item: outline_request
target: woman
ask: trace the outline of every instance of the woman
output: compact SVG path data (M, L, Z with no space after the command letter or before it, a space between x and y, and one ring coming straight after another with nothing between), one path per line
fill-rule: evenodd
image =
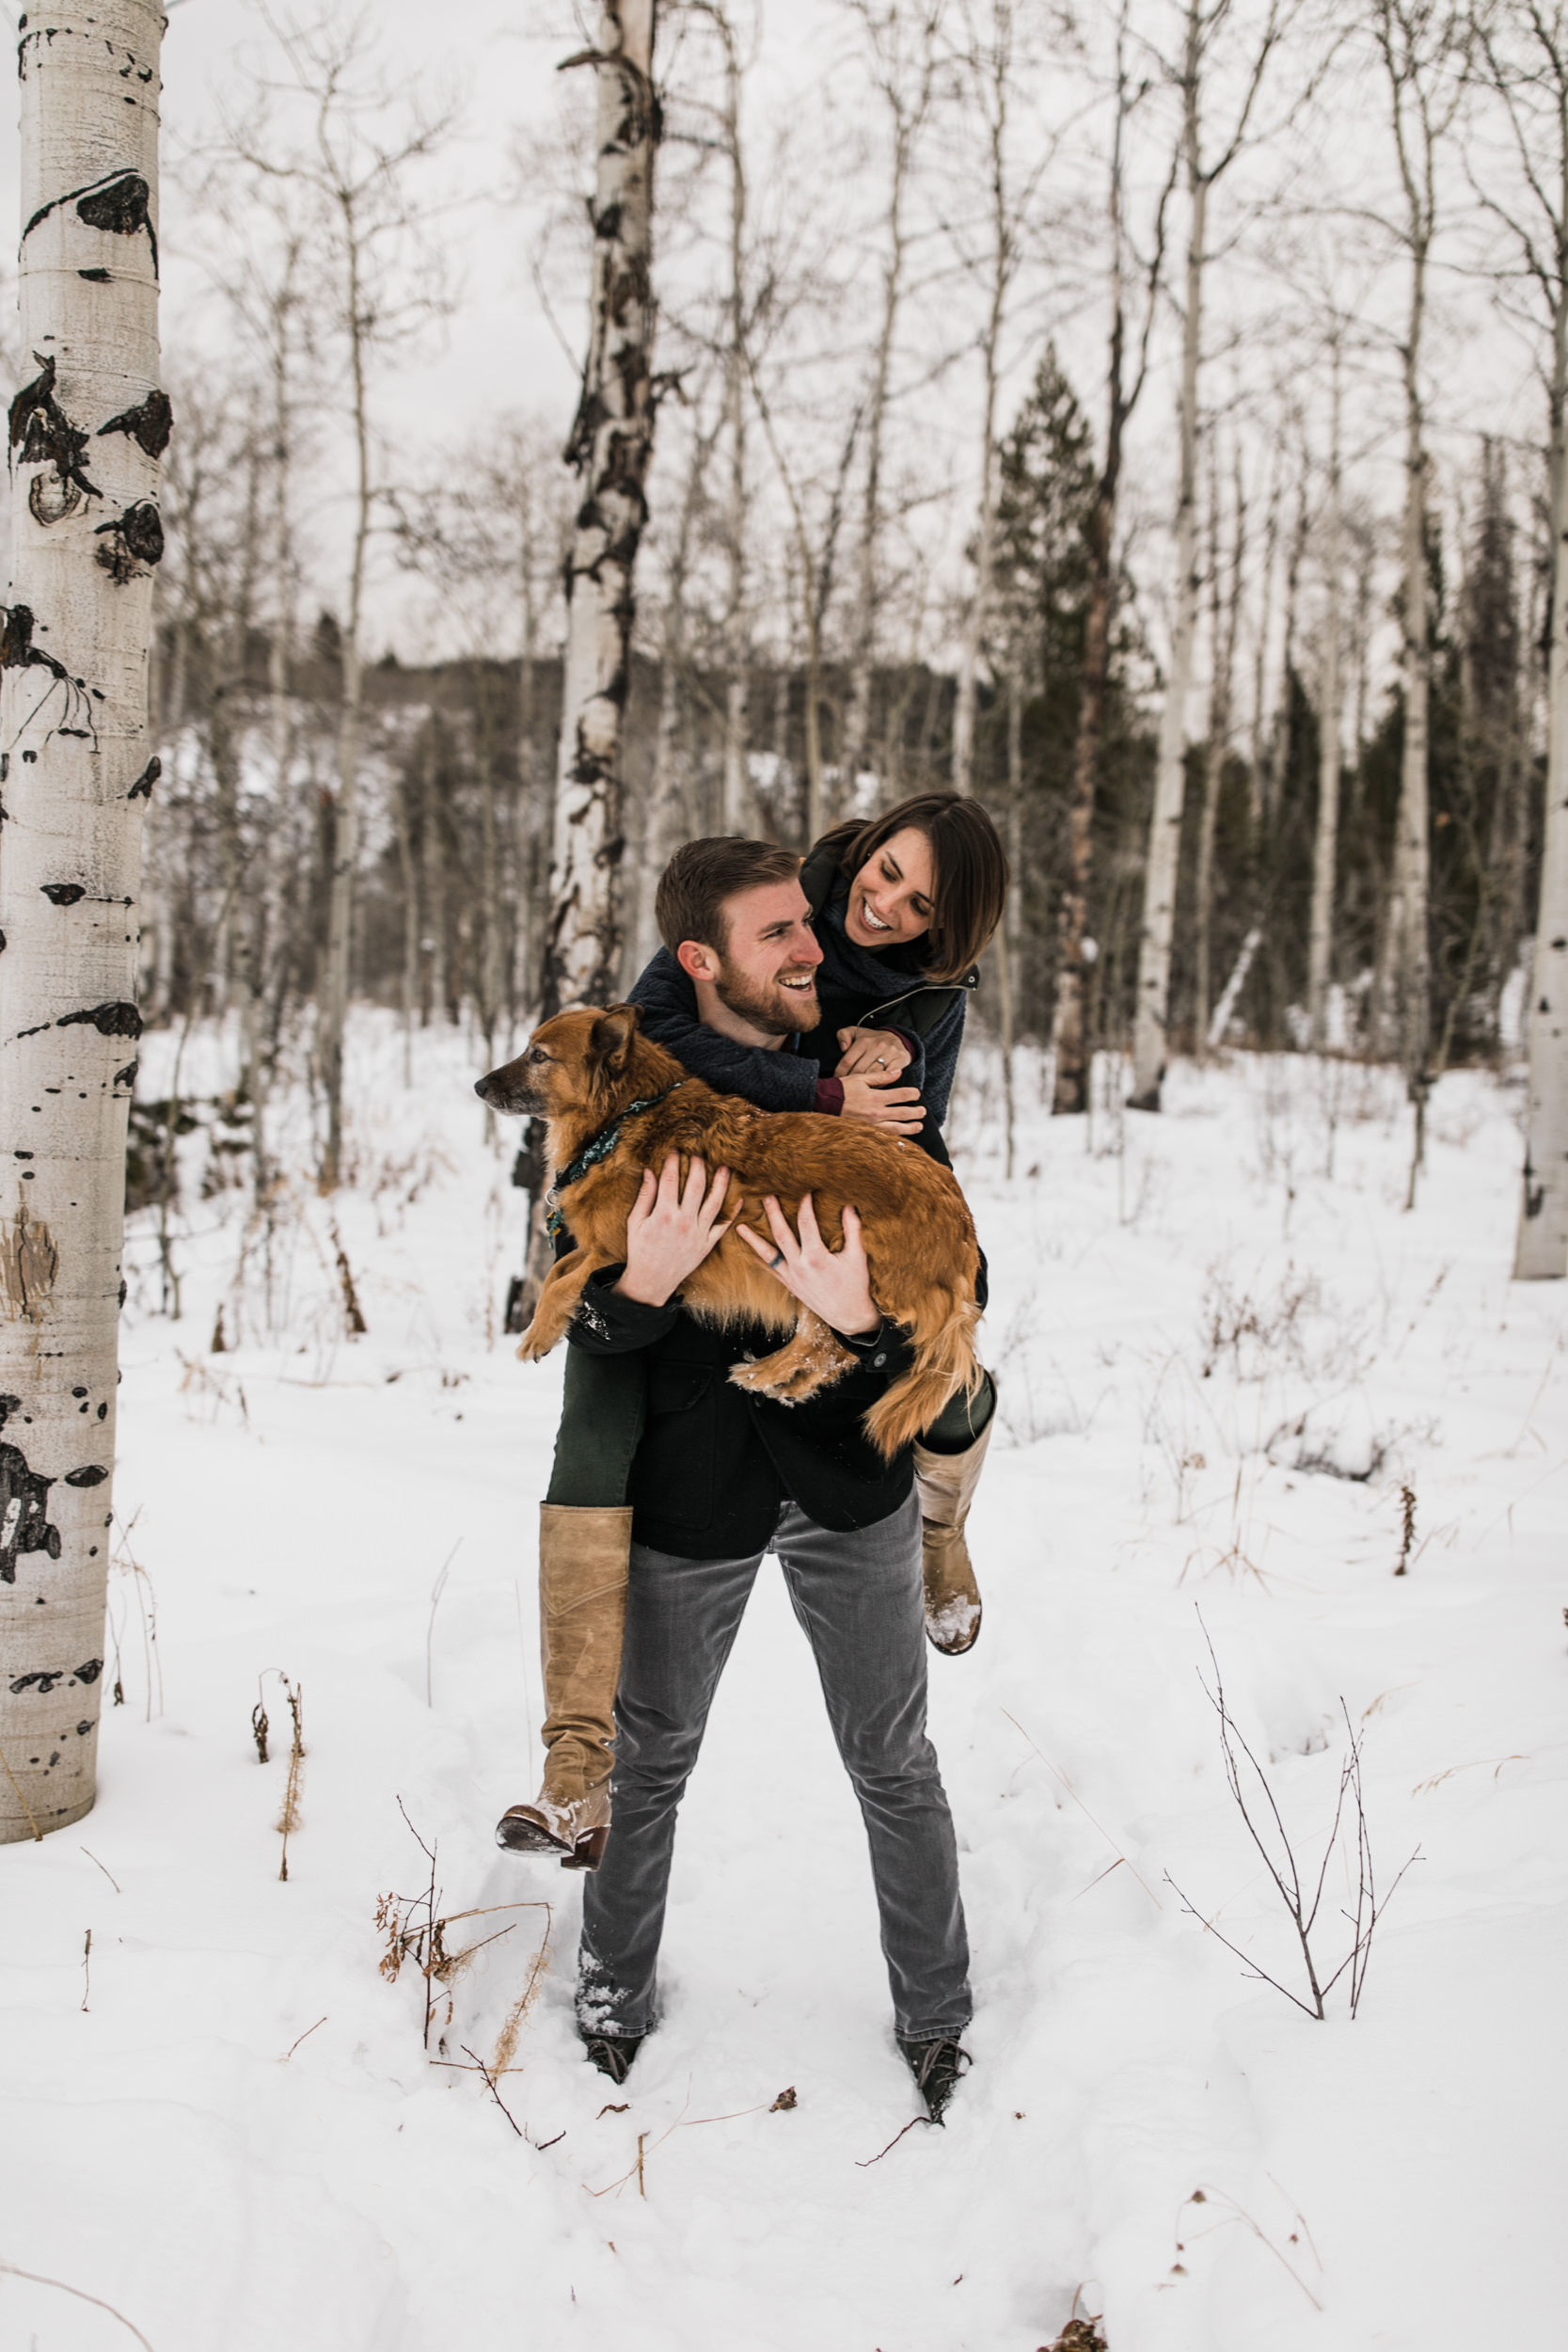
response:
M1008 880L1006 857L991 821L976 802L947 791L911 797L872 821L840 824L816 844L800 871L823 960L816 974L819 1023L790 1053L740 1043L701 1023L694 985L666 945L630 990L646 1032L706 1084L767 1108L863 1118L915 1139L944 1165L950 1165L942 1135L978 960L1002 920ZM594 1867L608 1833L612 1686L604 1662L617 1656L631 1520L626 1481L644 1426L645 1395L638 1359L595 1357L572 1348L567 1355L562 1419L541 1527L542 1622L545 1629L548 1766L538 1804L512 1807L497 1829L499 1842L518 1851L562 1851L567 1867ZM996 1395L990 1378L973 1399L954 1398L914 1450L923 1524L927 1637L945 1655L962 1654L977 1638L982 1609L963 1531L990 1438Z

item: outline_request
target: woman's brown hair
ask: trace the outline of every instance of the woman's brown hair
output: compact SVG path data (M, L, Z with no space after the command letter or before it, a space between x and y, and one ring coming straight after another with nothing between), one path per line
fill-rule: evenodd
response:
M975 965L1002 922L1010 876L1007 857L994 825L979 802L945 789L909 797L870 821L850 820L831 830L816 847L832 847L842 871L851 879L893 836L908 827L920 831L930 844L934 871L933 908L922 966L928 978L940 982L958 981Z

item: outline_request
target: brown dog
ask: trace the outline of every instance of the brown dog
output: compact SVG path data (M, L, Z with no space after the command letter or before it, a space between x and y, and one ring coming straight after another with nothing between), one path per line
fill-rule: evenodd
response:
M864 1418L867 1435L888 1459L922 1434L957 1390L975 1391L982 1376L974 1350L978 1248L970 1215L954 1177L915 1145L866 1124L816 1115L763 1112L685 1073L675 1058L640 1032L636 1006L562 1013L540 1025L521 1057L478 1082L479 1095L497 1111L546 1118L556 1183L586 1149L608 1137L605 1152L559 1193L576 1246L552 1267L517 1353L526 1361L546 1356L564 1335L589 1277L626 1257L627 1220L646 1168L658 1173L672 1151L680 1156L682 1184L691 1157L732 1171L723 1214L766 1233L762 1199L770 1193L795 1225L802 1195L811 1193L822 1236L831 1248L842 1245L841 1208L851 1203L859 1213L875 1303L913 1340L914 1361ZM819 1319L800 1305L733 1231L682 1285L681 1302L696 1317L721 1325L755 1319L790 1337L774 1354L731 1371L736 1385L791 1403L809 1396L839 1376L855 1360Z

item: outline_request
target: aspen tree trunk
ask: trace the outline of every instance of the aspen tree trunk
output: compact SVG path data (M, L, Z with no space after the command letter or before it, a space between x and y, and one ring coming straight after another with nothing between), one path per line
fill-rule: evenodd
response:
M911 91L904 86L895 43L880 85L893 123L893 146L879 331L865 415L867 447L849 668L848 704L838 761L837 797L840 815L850 804L869 752L881 552L883 446L896 330L904 295L908 241L905 206L916 146L931 103L936 69L936 39L942 0L922 0L908 11L916 18L920 54ZM885 10L882 33L895 37L899 11Z
M1126 56L1130 8L1122 0L1116 51L1116 100L1108 200L1111 262L1111 301L1105 453L1085 527L1088 570L1083 672L1068 824L1068 870L1059 908L1057 964L1052 1030L1053 1115L1073 1115L1089 1109L1090 1057L1085 1038L1088 977L1085 946L1093 858L1093 817L1109 677L1115 582L1115 542L1124 433L1142 389L1155 296L1164 259L1164 205L1160 205L1149 275L1139 370L1130 392L1125 384L1127 329L1124 266L1123 147L1132 103Z
M1324 1049L1327 996L1332 972L1340 763L1341 514L1340 433L1341 397L1340 342L1336 334L1332 357L1330 461L1323 558L1326 586L1323 655L1320 705L1320 774L1309 931L1307 1009L1312 1045L1319 1053Z
M1190 204L1180 424L1180 468L1177 527L1176 605L1169 670L1160 728L1153 810L1150 821L1137 977L1131 1107L1158 1111L1167 1056L1166 1027L1170 964L1185 785L1185 727L1198 595L1196 484L1198 377L1208 184L1197 165L1197 10L1190 14L1185 87L1185 140Z
M1428 923L1430 630L1426 546L1426 463L1423 411L1418 372L1425 292L1425 249L1413 260L1411 305L1403 370L1406 421L1405 485L1402 537L1402 677L1403 691L1403 740L1385 952L1384 1037L1392 1045L1411 1088L1422 1083L1428 1055L1430 961Z
M1554 525L1553 606L1549 654L1544 835L1529 1000L1527 1138L1522 1207L1513 1266L1515 1279L1560 1279L1568 1274L1568 463L1564 463L1568 421L1568 281L1560 280L1555 307L1552 394ZM1567 138L1562 156L1564 179L1568 181Z
M516 752L519 797L514 985L515 1017L526 1019L538 984L542 936L541 902L547 877L545 869L551 829L551 792L540 761L537 739L538 600L532 538L532 491L524 511L521 570L521 617Z
M992 232L991 284L982 347L983 381L980 489L977 519L974 588L962 639L954 720L952 775L955 788L965 795L972 791L979 664L989 615L994 561L995 512L995 425L1002 336L1007 295L1015 265L1015 225L1006 180L1007 107L1012 26L1010 7L993 6L994 48L990 68L987 115L988 156ZM1008 1162L1011 1158L1011 1122L1009 1111ZM1004 951L1000 962L1005 974L1006 959Z
M328 1134L319 1182L322 1192L335 1190L341 1175L343 1051L350 988L358 845L358 803L362 675L360 639L362 599L372 508L364 315L360 286L360 227L351 196L340 199L344 246L345 308L349 337L356 498L347 615L341 642L341 698L337 752L338 787L336 796L326 962L318 1050L328 1110Z
M1260 614L1255 652L1249 808L1253 852L1256 858L1262 840L1266 810L1271 804L1270 770L1273 756L1274 736L1268 705L1268 652L1273 622L1273 596L1277 556L1282 470L1278 447L1273 453L1265 531Z
M713 441L712 433L694 433L670 564L660 643L660 694L654 768L636 895L635 945L640 969L658 946L655 914L657 885L664 866L689 824L680 741L683 719L681 674L687 652L687 596L690 556Z
M605 0L597 53L597 165L589 348L578 411L568 450L582 493L567 563L567 644L555 815L550 923L544 965L543 1009L546 1015L571 1003L603 1003L613 995L622 945L617 874L623 851L621 764L624 717L630 681L635 560L646 516L645 482L655 426L650 366L655 317L651 275L653 172L659 115L652 80L656 0Z
M3 620L3 806L0 1115L9 1173L0 1218L0 1841L35 1836L81 1819L93 1804L114 1451L126 1120L143 1021L135 1004L142 818L160 770L150 753L147 697L152 569L163 551L156 497L170 410L158 384L157 251L159 8L144 0L98 0L90 17L47 2L30 8L21 35L21 320L25 385L11 406L13 599Z
M1228 741L1241 586L1244 551L1244 508L1238 451L1235 484L1235 529L1228 600L1222 592L1218 448L1213 451L1211 544L1211 605L1212 673L1196 887L1196 930L1195 1051L1201 1064L1210 1051L1213 882L1218 807Z
M421 1025L444 1025L447 1017L448 983L448 899L446 882L445 835L440 815L437 778L439 740L434 709L424 731L420 776L422 811L421 854L429 956L428 994L421 1006Z
M725 48L725 134L731 168L729 327L725 364L725 398L729 449L729 496L725 532L727 571L725 640L728 673L725 702L722 786L722 832L742 834L751 829L751 796L748 765L748 661L746 593L747 485L745 385L745 287L744 245L747 200L739 110L740 76L733 29L721 10L717 18Z
M250 1067L253 1183L259 1202L271 1181L271 1167L266 1139L266 1112L277 1040L276 1029L261 1041L260 1014L268 990L269 965L281 922L279 849L288 833L293 754L293 716L290 688L293 633L293 568L290 495L293 422L290 336L300 247L297 239L289 245L282 281L271 306L272 481L270 544L272 621L268 655L268 727L274 795L271 821L263 828L262 876L254 914L256 926L252 982L258 1010L257 1041Z

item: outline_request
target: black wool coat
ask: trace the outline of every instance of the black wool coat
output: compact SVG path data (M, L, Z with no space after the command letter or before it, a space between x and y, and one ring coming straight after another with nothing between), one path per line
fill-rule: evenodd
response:
M592 1277L568 1333L568 1343L601 1357L640 1353L646 1372L646 1422L631 1470L628 1490L635 1541L685 1559L741 1557L768 1549L782 1502L793 1501L817 1524L841 1533L873 1525L901 1506L912 1487L912 1454L907 1448L887 1464L864 1436L861 1419L912 1361L908 1340L889 1323L871 1335L844 1340L857 1362L828 1389L804 1402L789 1406L736 1389L726 1377L733 1364L772 1352L781 1340L758 1325L720 1329L694 1320L674 1301L657 1309L615 1295L623 1268L616 1265Z

